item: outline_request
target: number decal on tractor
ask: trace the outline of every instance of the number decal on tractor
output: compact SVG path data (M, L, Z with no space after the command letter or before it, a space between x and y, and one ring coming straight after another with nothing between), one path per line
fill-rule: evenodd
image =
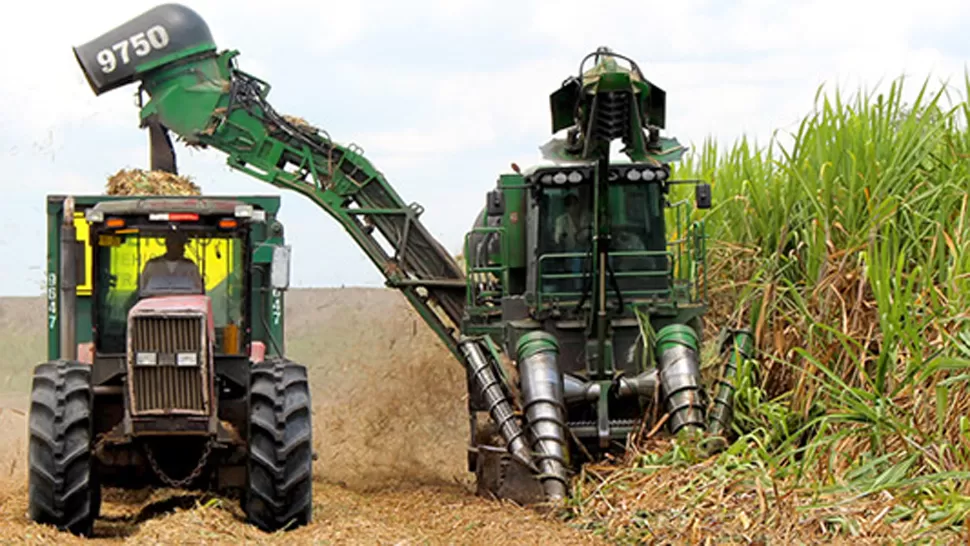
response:
M278 326L280 324L282 313L282 304L281 291L275 288L272 293L273 300L272 301L272 310L273 322L274 326Z
M115 44L110 48L105 48L97 53L97 60L104 73L111 73L118 67L118 56L122 64L130 64L132 53L137 57L144 57L153 51L164 49L169 45L170 41L167 30L161 25L155 25L144 32L140 32L128 38Z
M48 313L49 329L54 331L57 320L57 287L58 279L56 273L50 273L48 279L47 293L48 303Z

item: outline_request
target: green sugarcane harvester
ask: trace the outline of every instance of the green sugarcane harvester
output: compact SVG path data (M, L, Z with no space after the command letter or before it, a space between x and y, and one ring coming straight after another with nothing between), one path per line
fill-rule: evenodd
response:
M695 184L695 208L710 208L710 185L698 181L672 181L670 165L685 152L675 139L658 135L665 122L665 92L644 78L636 63L603 47L583 59L578 74L567 79L550 97L553 134L565 130L567 135L544 146L545 164L500 175L465 240L463 269L419 221L423 208L405 202L356 145L339 145L324 132L278 113L267 100L270 85L237 68L237 51L218 51L205 21L191 9L174 3L155 7L74 51L93 91L99 95L138 80L141 125L149 129L154 169L175 164L168 132L176 133L190 146L215 148L228 155L228 165L267 183L305 195L338 221L386 277L386 285L399 289L466 370L469 395L469 470L475 472L480 492L525 502L561 500L569 494L569 476L581 463L624 448L626 438L647 420L664 419L669 434L699 433L722 441L730 433L734 390L732 378L740 359L751 355L752 339L746 331L724 330L725 369L712 396L707 395L699 374L702 319L706 309L704 224L691 218L690 199L669 203L670 189L679 184ZM628 161L610 160L610 144L619 138Z

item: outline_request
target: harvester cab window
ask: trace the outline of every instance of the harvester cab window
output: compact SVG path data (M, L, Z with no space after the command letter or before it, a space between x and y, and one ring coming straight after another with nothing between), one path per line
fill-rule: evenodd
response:
M152 231L124 230L110 234L102 234L98 240L99 277L97 281L99 350L106 353L122 353L125 349L126 318L131 308L142 298L178 294L205 294L210 296L216 331L216 353L235 353L239 351L239 332L243 330L244 292L242 240L221 234L185 232L181 237L167 237L170 233Z
M621 184L609 187L608 196L610 215L611 248L609 262L622 292L635 296L644 291L664 290L668 284L665 234L663 230L663 210L659 184ZM587 256L592 247L594 208L592 187L543 187L540 197L540 224L539 251L541 266L541 288L544 293L554 293L563 298L570 299L578 298L583 288L583 279L591 273L583 270L591 263Z
M555 213L555 221L553 225L553 244L562 252L583 252L587 250L592 239L593 221L592 201L588 191L575 191L558 191L558 195L552 195L549 202L552 207L559 210Z
M593 200L592 189L587 187L574 187L564 188L549 187L543 188L540 198L540 234L539 238L540 270L543 277L542 291L562 293L563 297L578 298L582 288L583 262L590 249L593 232Z
M664 228L664 213L660 185L653 183L615 185L610 188L611 231L612 237L610 264L617 275L617 283L621 291L630 297L639 297L666 290L669 286L667 271L667 243Z

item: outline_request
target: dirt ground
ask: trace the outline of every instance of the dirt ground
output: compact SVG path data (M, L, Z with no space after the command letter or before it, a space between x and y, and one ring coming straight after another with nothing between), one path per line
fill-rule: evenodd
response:
M44 356L44 301L39 298L0 298L0 353L10 356L0 371L0 498L0 541L4 544L92 544L109 543L194 544L596 544L594 537L534 510L474 497L471 476L465 469L465 386L462 370L400 295L387 289L339 289L292 290L287 297L287 354L310 368L315 410L316 475L313 525L289 533L265 534L246 524L236 501L172 490L106 491L101 519L96 523L94 540L82 540L30 522L26 516L25 427L30 371Z

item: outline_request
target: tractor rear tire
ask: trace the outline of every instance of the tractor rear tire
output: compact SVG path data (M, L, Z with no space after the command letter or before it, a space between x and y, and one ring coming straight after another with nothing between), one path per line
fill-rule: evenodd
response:
M99 513L101 501L100 487L94 471L94 456L92 452L92 415L93 395L90 366L78 362L60 360L36 366L34 371L29 414L29 442L28 461L29 475L28 516L37 523L52 525L62 531L68 531L76 535L91 536L93 524Z
M270 357L265 362L254 365L251 372L250 412L249 417L249 454L247 486L244 501L244 510L249 520L263 531L273 532L288 526L294 528L309 524L312 518L312 471L313 457L311 399L306 367L282 358Z

